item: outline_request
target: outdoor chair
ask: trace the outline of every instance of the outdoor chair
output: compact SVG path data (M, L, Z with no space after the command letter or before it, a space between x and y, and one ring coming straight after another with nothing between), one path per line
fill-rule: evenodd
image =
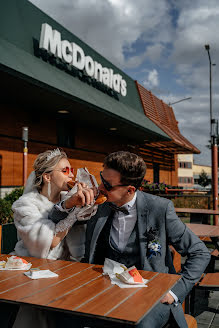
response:
M0 224L0 255L1 253L1 249L2 235L2 226Z
M0 225L0 254L8 254L13 251L15 246L17 242L17 231L15 226L14 223L10 223L8 224Z

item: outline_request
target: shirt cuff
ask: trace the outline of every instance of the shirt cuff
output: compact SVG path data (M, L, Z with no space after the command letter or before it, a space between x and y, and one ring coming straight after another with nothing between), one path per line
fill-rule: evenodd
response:
M176 307L178 304L178 297L170 290L169 292L174 299L173 305L174 304Z
M70 212L71 213L75 208L75 207L68 209L62 207L62 205L63 201L60 202L54 205L48 216L48 218L56 224L60 221L66 218Z
M56 204L55 207L61 212L70 213L74 210L76 206L74 206L71 208L67 209L65 206L65 200L62 200L62 201Z

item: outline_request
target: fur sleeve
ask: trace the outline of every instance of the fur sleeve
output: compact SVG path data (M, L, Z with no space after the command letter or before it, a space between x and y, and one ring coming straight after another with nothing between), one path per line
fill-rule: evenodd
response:
M35 257L42 258L47 258L48 256L53 238L54 237L55 225L52 221L48 219L48 214L51 209L53 205L47 198L37 193L31 192L22 196L13 204L12 209L14 213L14 222L18 232L19 237L22 239L24 246L28 251L30 255Z

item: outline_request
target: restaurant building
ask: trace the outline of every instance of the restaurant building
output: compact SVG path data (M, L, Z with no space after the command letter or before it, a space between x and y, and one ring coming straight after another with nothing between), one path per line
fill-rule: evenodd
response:
M0 129L0 180L1 196L7 191L14 187L23 185L23 153L22 128L26 126L29 130L28 151L28 175L31 171L33 163L38 153L58 147L65 149L73 168L87 167L91 173L95 175L98 181L103 159L110 152L120 150L127 150L140 154L144 159L148 167L146 179L151 181L168 183L177 186L177 153L196 153L200 152L179 133L173 110L105 58L27 0L9 0L0 2L0 85L1 89L0 108L1 112Z

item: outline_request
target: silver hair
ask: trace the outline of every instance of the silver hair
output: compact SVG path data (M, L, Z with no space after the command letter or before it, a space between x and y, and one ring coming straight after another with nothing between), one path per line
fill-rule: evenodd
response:
M52 172L55 167L59 162L59 161L64 158L68 158L65 152L61 150L57 151L58 147L57 149L52 151L48 150L44 152L39 154L36 159L33 166L35 172L35 176L34 187L36 187L39 192L42 190L43 182L43 174L46 173ZM56 151L56 154L53 156L50 155L55 153L53 152Z

